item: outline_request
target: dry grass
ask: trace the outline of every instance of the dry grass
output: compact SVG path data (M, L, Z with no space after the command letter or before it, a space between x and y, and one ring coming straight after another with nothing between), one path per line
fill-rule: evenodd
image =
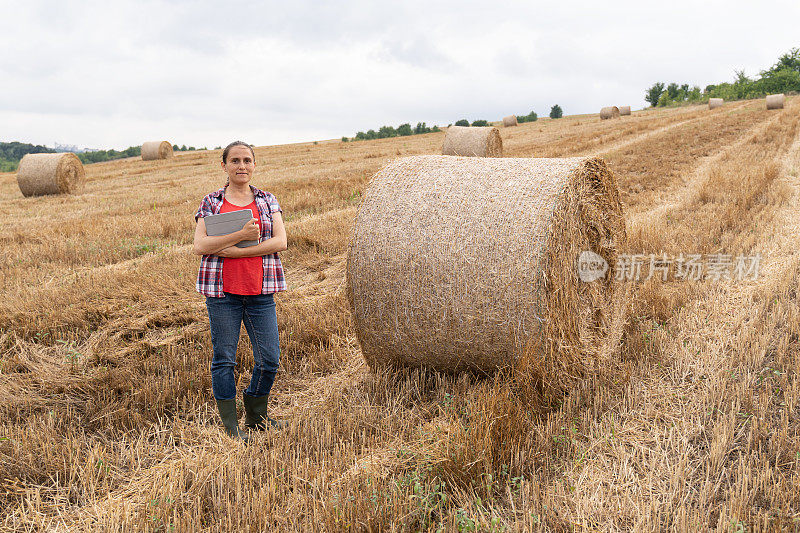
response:
M679 126L689 121L702 119L707 114L698 105L666 111L662 109L650 109L633 113L630 117L616 121L596 121L593 116L583 116L567 117L556 120L543 120L521 124L513 130L503 131L504 155L508 157L564 157L600 153L605 150L639 140L641 137Z
M529 410L521 395L525 385L504 374L485 376L404 369L371 372L363 364L343 297L344 258L357 203L369 177L389 159L400 155L439 152L443 133L366 142L305 144L257 148L257 183L277 195L284 209L291 243L283 258L291 290L278 298L283 364L275 389L274 413L295 422L287 432L261 436L252 447L235 446L218 429L210 392L208 324L202 299L193 290L197 261L189 252L193 212L202 195L225 182L218 170L219 151L176 155L174 159L144 163L134 159L86 166L87 190L82 196L22 198L12 174L0 174L0 231L3 298L0 312L0 530L216 531L223 530L626 530L793 530L800 524L800 300L796 236L800 231L799 100L789 97L784 110L766 113L761 102L733 103L711 114L704 107L638 112L617 121L593 121L586 117L526 123L502 132L507 155L563 156L605 152L618 177L634 251L762 253L764 275L756 282L647 283L637 288L622 349L625 364L614 383L588 383L548 410ZM243 338L241 385L252 362ZM55 215L68 222L57 228Z
M609 164L617 175L622 200L629 212L647 210L663 200L672 190L685 188L695 177L691 171L706 159L723 150L755 127L775 117L764 112L758 102L752 102L732 104L723 112L710 113L702 106L699 118L663 132L659 135L651 136L604 153Z

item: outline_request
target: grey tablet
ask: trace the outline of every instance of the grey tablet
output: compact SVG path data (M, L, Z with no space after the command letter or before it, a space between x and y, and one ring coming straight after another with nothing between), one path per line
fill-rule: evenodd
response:
M211 215L204 217L207 235L212 236L218 236L227 235L242 229L247 221L253 218L251 209L244 209L215 215ZM249 241L241 241L234 246L245 247L253 246L258 244L258 240L253 240Z

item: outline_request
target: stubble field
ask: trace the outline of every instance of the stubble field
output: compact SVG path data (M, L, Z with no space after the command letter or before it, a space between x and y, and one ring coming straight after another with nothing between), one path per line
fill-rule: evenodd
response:
M506 157L603 156L617 176L627 222L627 253L761 255L757 280L649 281L632 285L619 373L574 390L553 405L539 405L505 371L490 376L401 368L371 370L361 358L344 296L344 268L349 237L360 197L373 173L394 157L440 152L443 133L353 143L323 142L257 148L255 185L275 194L283 207L290 247L282 255L290 290L277 297L282 361L270 406L272 416L292 421L291 429L259 435L249 447L237 444L222 433L210 390L210 336L203 298L193 290L199 259L191 254L193 214L203 196L224 184L217 151L178 154L173 160L150 162L133 159L88 166L85 194L23 199L13 174L0 174L0 476L0 530L206 531L563 531L584 530L775 531L800 529L800 256L800 99L792 97L784 110L766 112L763 101L732 102L713 112L701 106L638 112L614 121L585 115L501 129ZM239 390L246 386L253 357L245 334L240 344Z

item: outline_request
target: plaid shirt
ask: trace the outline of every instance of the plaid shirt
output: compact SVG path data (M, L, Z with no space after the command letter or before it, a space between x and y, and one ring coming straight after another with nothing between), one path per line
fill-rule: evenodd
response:
M223 297L223 280L222 271L224 259L217 255L203 255L196 283L196 290L203 295L210 297ZM261 232L259 243L272 237L272 213L282 211L274 195L251 186L250 187L255 199L255 203L259 213ZM263 262L263 271L262 294L269 294L282 291L287 289L282 265L277 253L262 256ZM195 220L202 217L219 214L224 198L224 187L204 197L195 215Z

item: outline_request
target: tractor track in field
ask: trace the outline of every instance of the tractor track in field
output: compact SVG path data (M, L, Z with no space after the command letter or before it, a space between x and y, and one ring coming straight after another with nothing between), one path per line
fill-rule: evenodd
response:
M718 163L733 151L743 146L755 136L759 135L768 130L780 117L776 116L766 121L756 124L742 133L732 142L722 147L712 155L705 158L687 175L685 183L669 191L660 199L660 203L656 206L642 211L628 209L627 218L628 225L640 223L645 219L654 216L662 215L679 206L697 194L705 176L714 165Z
M681 127L693 123L716 118L714 115L703 114L645 132L630 138L621 140L602 147L598 149L582 152L575 155L595 155L600 156L612 153L626 147ZM747 104L747 102L737 105L736 109L743 107Z

